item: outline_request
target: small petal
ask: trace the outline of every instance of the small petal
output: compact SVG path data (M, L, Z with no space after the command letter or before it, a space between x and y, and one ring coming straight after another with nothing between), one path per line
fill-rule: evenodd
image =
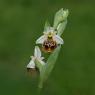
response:
M46 38L45 39L45 35L41 36L41 37L37 39L36 44L43 44L43 42L44 42Z
M60 36L56 35L52 38L58 43L56 44L64 44L64 42L62 38Z
M27 66L27 68L35 68L35 64L33 60L31 60Z
M41 56L41 52L38 46L35 46L34 56L38 58L42 57Z

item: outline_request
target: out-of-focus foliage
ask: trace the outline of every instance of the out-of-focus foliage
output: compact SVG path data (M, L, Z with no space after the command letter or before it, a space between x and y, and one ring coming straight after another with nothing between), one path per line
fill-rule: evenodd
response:
M3 95L9 94L12 95L29 95L27 94L36 95L37 93L37 89L38 79L27 75L29 74L26 71L26 66L30 59L29 59L33 52L35 44L35 40L41 35L42 35L43 28L45 23L44 23L47 19L51 22L53 22L53 17L55 12L59 10L60 8L64 8L69 9L69 14L68 23L65 31L64 32L64 36L63 36L65 44L61 47L64 49L62 49L55 67L52 73L44 87L42 93L41 91L41 95L95 95L95 31L95 27L94 29L95 23L95 1L93 0L0 0L0 94Z

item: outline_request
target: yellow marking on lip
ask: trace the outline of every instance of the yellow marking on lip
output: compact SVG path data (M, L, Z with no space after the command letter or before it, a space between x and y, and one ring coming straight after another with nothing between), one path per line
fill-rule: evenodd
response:
M50 39L52 38L52 34L50 32L48 35L49 40Z

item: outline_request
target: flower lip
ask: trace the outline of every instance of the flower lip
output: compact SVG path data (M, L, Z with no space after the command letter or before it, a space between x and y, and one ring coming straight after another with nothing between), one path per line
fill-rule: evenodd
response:
M49 53L53 51L57 46L56 42L50 39L51 40L47 40L43 43L42 48L43 46L43 51L45 52L49 52Z

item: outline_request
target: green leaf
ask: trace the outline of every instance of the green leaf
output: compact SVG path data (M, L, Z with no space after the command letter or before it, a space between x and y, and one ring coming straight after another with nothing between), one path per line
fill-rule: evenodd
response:
M67 17L69 13L67 9L65 10L62 9L64 8L61 9L57 12L56 13L54 19L54 24L53 26L55 29L59 26L57 25L67 19Z
M58 25L57 30L57 32L58 30L57 35L61 36L65 29L67 24L67 19L65 20L61 23Z
M58 57L58 56L61 46L58 46L54 51L49 57L47 61L46 65L43 66L40 73L40 77L39 88L42 88L43 86L44 81L46 81L52 70L55 64Z

